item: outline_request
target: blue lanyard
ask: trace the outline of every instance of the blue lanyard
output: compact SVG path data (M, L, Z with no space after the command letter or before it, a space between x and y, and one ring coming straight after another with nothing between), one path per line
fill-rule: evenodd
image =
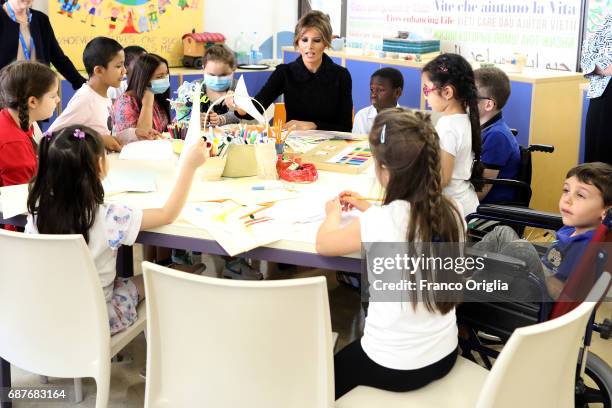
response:
M31 59L31 54L35 48L33 38L30 32L30 47L28 48L24 37L22 33L20 27L19 32L19 37L25 59L28 61ZM8 1L6 3L7 10L11 19L15 22L18 23L16 16ZM27 14L28 24L31 23L32 15L29 9Z

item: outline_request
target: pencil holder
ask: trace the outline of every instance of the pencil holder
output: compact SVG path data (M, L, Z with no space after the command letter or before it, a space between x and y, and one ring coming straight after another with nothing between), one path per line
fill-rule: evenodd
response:
M233 143L229 145L227 152L227 162L223 173L223 177L237 178L238 177L248 177L257 175L257 160L255 154L255 145L242 145Z
M184 144L184 140L180 139L172 139L173 152L180 155L182 151Z
M198 173L201 179L205 181L216 181L220 180L224 172L225 167L227 158L225 157L209 157L203 165L198 169Z
M255 145L255 155L257 163L257 176L262 179L271 180L277 180L278 178L276 167L277 156L275 147L273 143L261 143Z
M285 143L283 142L281 143L277 143L275 144L276 154L279 155L283 154L284 152Z

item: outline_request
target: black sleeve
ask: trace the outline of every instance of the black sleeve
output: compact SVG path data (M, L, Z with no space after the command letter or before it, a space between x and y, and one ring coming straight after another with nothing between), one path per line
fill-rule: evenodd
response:
M284 92L284 79L286 66L278 66L261 89L254 98L262 105L265 110ZM236 112L236 117L243 119L253 119L249 114L241 115ZM254 104L258 111L263 112L259 104L255 103Z
M70 59L65 55L56 38L49 20L45 17L45 25L47 30L40 34L45 35L49 35L50 51L50 62L65 79L69 81L75 90L79 89L86 81L80 74L74 66Z
M336 121L332 122L315 122L317 129L321 129L334 131L351 132L352 130L353 113L352 90L352 79L347 69L343 68L340 74L340 101L337 112L338 113Z

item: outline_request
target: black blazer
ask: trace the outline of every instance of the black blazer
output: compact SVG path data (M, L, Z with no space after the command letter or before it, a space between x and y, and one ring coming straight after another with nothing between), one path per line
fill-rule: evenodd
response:
M63 77L70 82L72 86L75 90L81 87L86 81L79 73L70 60L63 52L55 36L49 20L48 16L37 10L31 9L32 17L30 25L30 33L34 42L37 61L48 65L52 64ZM14 61L17 57L19 42L19 24L10 19L6 12L2 9L0 13L0 69Z
M323 54L322 64L316 73L309 72L303 62L301 56L291 63L278 65L266 83L255 97L265 108L277 99L280 95L284 95L287 122L291 120L307 121L314 122L319 130L344 131L349 133L352 129L352 117L353 111L351 75L347 69L334 63L327 55ZM258 110L262 110L257 104Z

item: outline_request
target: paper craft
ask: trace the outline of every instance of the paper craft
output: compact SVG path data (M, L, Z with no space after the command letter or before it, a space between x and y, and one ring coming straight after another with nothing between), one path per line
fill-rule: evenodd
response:
M200 125L200 103L193 103L192 106L189 123L183 146L179 159L178 169L180 170L187 153L192 146L196 144L201 136ZM198 87L194 87L192 101L200 101L201 89Z
M244 79L244 75L241 75L235 89L234 94L234 101L237 106L245 111L256 120L261 124L265 124L265 118L253 104L252 100L248 93Z
M162 139L163 140L146 140L129 143L123 147L119 155L119 159L124 160L170 160L174 159L173 147L171 141Z
M157 189L156 182L156 178L154 174L146 172L131 171L111 170L102 183L105 192L105 196L109 196L126 192L155 192Z
M7 219L18 215L27 213L28 184L21 184L12 186L0 187L0 209L3 215L3 218Z
M231 257L239 254L284 238L289 232L289 224L277 221L271 217L254 213L252 217L247 216L260 208L258 207L243 206L230 201L220 203L203 203L186 207L183 213L183 218L196 226L206 229Z

